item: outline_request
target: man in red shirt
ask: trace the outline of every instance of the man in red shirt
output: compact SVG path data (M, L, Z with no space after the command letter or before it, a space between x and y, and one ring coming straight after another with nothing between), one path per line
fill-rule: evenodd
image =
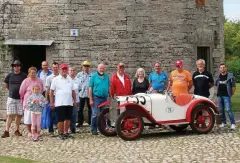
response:
M112 75L110 81L110 93L111 97L117 96L121 96L130 95L132 94L131 89L131 81L129 77L124 71L125 65L123 63L119 63L117 67L117 72Z

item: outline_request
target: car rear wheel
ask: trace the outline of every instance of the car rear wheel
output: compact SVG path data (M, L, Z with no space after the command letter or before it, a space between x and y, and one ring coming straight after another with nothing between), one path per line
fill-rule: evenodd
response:
M118 136L122 138L124 140L133 140L137 139L142 132L144 127L144 125L142 117L135 111L131 111L133 110L129 111L126 111L121 114L118 118L116 122L116 129Z
M110 120L109 115L109 108L106 108L99 114L98 119L98 128L101 134L105 135L103 136L108 136L108 137L112 136L116 136L117 135L114 125Z
M214 125L215 121L215 116L213 111L209 106L205 105L199 105L194 108L191 114L191 121L190 125L193 131L200 134L205 134L211 131Z
M184 124L180 125L170 125L169 127L177 132L183 132L185 129L186 131L186 129L188 126L188 124Z

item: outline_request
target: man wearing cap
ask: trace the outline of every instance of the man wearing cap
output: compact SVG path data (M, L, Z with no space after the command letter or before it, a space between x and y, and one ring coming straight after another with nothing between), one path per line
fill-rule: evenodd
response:
M37 77L41 79L43 83L44 89L43 95L45 96L46 87L45 86L47 77L51 75L52 73L48 68L48 62L47 61L43 61L41 65L42 67L42 69L37 72Z
M125 66L123 63L119 63L117 67L117 72L112 75L110 81L110 93L111 97L118 96L130 95L132 94L131 87L131 81L129 77L125 72L124 70Z
M78 115L78 123L77 127L79 127L83 125L84 120L84 116L83 112L85 104L86 103L87 103L88 111L88 124L91 125L91 107L89 101L89 96L88 92L89 88L89 83L92 73L91 74L90 69L91 63L89 61L85 61L82 63L82 67L83 71L79 72L76 77L79 79L81 85L80 87L79 98L80 96L80 101Z
M72 110L74 106L76 109L76 94L74 88L73 82L69 76L68 75L68 66L66 63L62 63L60 67L61 71L60 70L60 75L54 78L51 85L50 90L50 102L51 108L52 108L56 109L58 124L58 128L59 138L63 140L69 137L68 128L69 130L70 125L70 121L72 117ZM55 103L54 100L54 92L55 94Z
M168 90L172 87L172 89L174 96L176 96L183 93L189 93L189 91L192 87L193 84L192 79L190 72L184 69L183 68L183 64L181 60L179 60L175 62L176 70L172 71L170 75L168 87L167 91Z
M110 81L108 74L105 73L105 65L103 64L99 64L98 67L98 71L91 76L89 84L89 96L90 104L92 107L91 125L91 129L92 135L98 135L97 130L97 117L100 112L100 110L98 107L99 104L106 101L109 93Z
M9 131L13 118L15 117L16 126L15 135L18 136L22 136L22 135L19 131L19 127L21 119L23 112L22 104L20 98L19 91L21 84L23 81L27 76L26 74L20 71L21 69L21 64L19 60L15 60L11 66L13 67L13 72L8 74L4 80L5 86L9 91L9 95L7 101L7 114L6 127L4 132L2 136L0 137L4 138L9 137Z
M149 76L149 79L148 79L150 83L150 91L157 93L158 92L163 92L166 88L168 80L168 77L166 73L165 72L161 72L161 64L158 62L157 61L154 65L154 68L155 72L151 72Z

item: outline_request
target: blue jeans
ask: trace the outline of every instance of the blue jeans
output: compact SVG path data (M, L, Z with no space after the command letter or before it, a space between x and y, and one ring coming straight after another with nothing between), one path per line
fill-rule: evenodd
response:
M222 123L226 124L226 119L225 112L224 108L225 108L229 116L229 117L231 124L235 124L235 121L233 113L231 107L231 98L227 96L218 96L218 106L220 110L221 115L220 115Z
M56 124L57 124L57 120L56 109L54 108L55 109L50 109L49 115L50 119L49 127L48 132L54 132L53 125Z
M77 103L77 107L75 108L73 108L72 113L72 117L70 123L70 130L73 132L77 131L76 130L76 121L77 115L79 104L80 103Z
M103 102L107 101L107 97L101 98L95 97L94 95L93 100L93 105L91 109L92 109L91 122L91 130L92 132L96 132L97 130L97 118L99 114L104 108L105 107L99 108L98 109L98 105Z

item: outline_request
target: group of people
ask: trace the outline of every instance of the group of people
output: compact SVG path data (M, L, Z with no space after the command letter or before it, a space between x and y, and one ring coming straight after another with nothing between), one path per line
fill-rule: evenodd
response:
M145 70L142 68L137 69L133 83L125 70L125 66L122 62L117 65L117 71L110 76L106 73L104 64L99 64L96 72L90 72L91 62L85 61L81 64L82 68L82 72L76 73L75 67L69 67L65 62L60 65L54 61L52 64L52 70L48 70L48 62L42 62L42 70L37 71L36 67L30 67L27 75L21 72L21 63L17 60L13 62L12 66L14 71L6 76L4 81L7 89L9 90L9 96L7 102L7 115L6 128L1 138L9 137L9 130L13 119L16 117L16 126L15 135L19 136L23 135L19 131L19 125L21 120L21 116L24 115L24 122L28 130L28 137L35 141L41 140L40 132L41 128L41 114L45 105L49 104L52 109L50 111L50 124L48 127L49 134L54 134L53 123L57 120L58 132L60 139L65 139L71 137L69 133L69 128L72 134L76 132L76 127L82 127L84 120L83 111L86 103L88 108L88 123L91 127L92 135L98 135L97 124L97 118L101 110L98 107L99 104L106 101L108 97L121 96L150 92L155 93L160 93L166 90L172 90L174 96L184 93L189 93L190 89L194 86L194 94L203 96L209 98L210 94L209 89L215 85L217 88L218 106L220 110L222 123L220 127L226 127L225 107L231 122L231 130L236 128L234 117L231 108L231 97L234 93L236 88L235 79L232 73L227 72L227 68L225 64L220 64L219 69L220 73L216 77L215 83L212 74L205 69L205 62L202 58L196 61L197 71L192 74L188 71L184 69L181 59L175 62L176 70L172 71L169 75L161 70L161 63L157 61L154 65L154 71L150 73L147 80Z

